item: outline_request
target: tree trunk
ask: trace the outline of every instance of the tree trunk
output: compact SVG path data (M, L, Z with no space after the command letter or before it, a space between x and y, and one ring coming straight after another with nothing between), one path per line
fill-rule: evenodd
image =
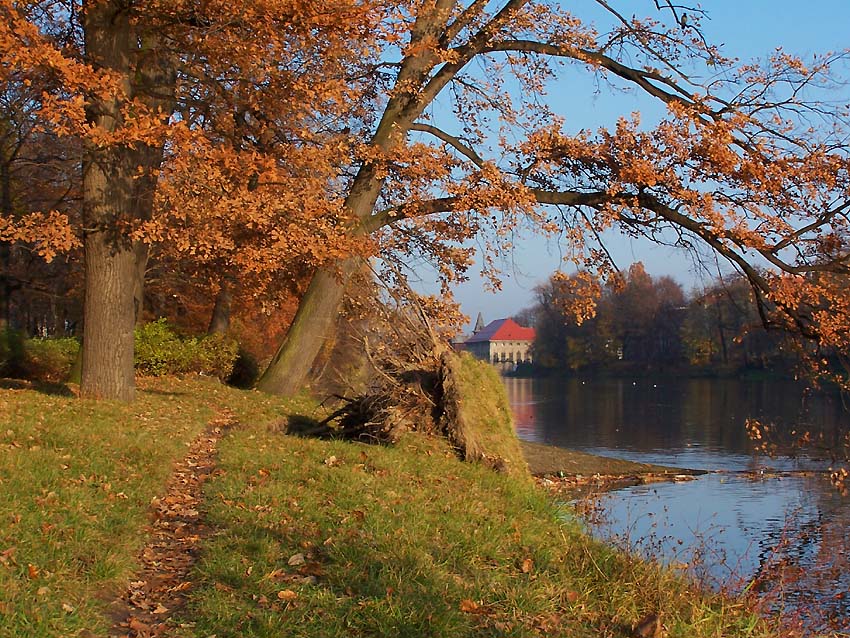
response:
M146 244L139 242L134 247L135 258L133 296L134 298L134 321L137 326L143 324L144 302L144 287L149 255L149 250ZM139 212L143 214L152 208L147 208ZM152 201L149 206L152 207Z
M11 261L9 253L10 251L7 242L0 242L0 332L1 332L11 327L11 304L12 286L7 274L10 270Z
M135 395L133 353L135 251L131 243L115 229L116 222L131 219L133 184L128 160L129 148L113 145L88 145L83 170L83 211L85 226L90 229L84 240L85 263L84 334L82 348L81 397L131 401ZM125 96L132 96L129 76L132 45L130 18L126 8L114 0L85 3L85 40L87 60L97 69L106 68L120 75ZM88 111L89 122L110 133L122 126L121 104L123 96L93 98Z
M131 401L135 394L133 351L134 345L133 328L142 310L144 274L147 261L147 247L129 240L121 226L151 216L157 170L162 160L162 146L139 144L132 145L113 144L90 144L86 149L83 172L83 216L87 232L84 243L86 268L81 382L81 397ZM130 5L122 0L94 0L84 3L84 23L86 59L95 69L107 69L121 79L121 91L113 96L90 96L87 115L90 124L108 133L133 124L123 121L124 101L139 97L165 115L173 102L174 72L168 60L157 56L157 40L137 33L130 16Z
M84 335L82 350L81 393L82 397L113 399L132 401L135 395L134 372L134 343L133 332L135 320L134 286L136 267L136 256L132 246L115 241L104 232L90 233L85 239L85 255L86 277L84 312Z
M232 287L229 277L225 276L221 278L219 289L216 296L207 333L211 335L214 334L225 334L229 331L230 325L232 297L231 291Z
M257 383L257 388L265 392L290 396L300 390L327 337L331 333L340 308L347 281L361 267L362 259L353 258L343 262L338 272L328 269L319 269L313 277L307 290L302 299L284 342Z
M275 394L292 395L301 388L325 340L334 327L334 321L339 311L347 280L362 266L362 258L349 258L338 266L338 278L333 270L322 268L316 272L300 305L285 340L257 384L258 389ZM369 222L387 178L385 168L378 159L361 164L345 202L345 208L359 224L353 233L364 234L377 230ZM403 142L410 127L425 105L418 101L416 91L400 91L389 100L370 143L371 148L384 152ZM400 68L395 87L422 82L438 59L434 53L423 47L424 54L407 57ZM411 38L413 42L424 42L437 35L440 22L445 16L443 10L424 12L417 17Z
M8 329L11 324L11 302L12 286L9 277L11 266L10 244L6 242L0 242L0 331ZM11 175L9 162L4 155L0 164L0 214L10 219L13 213Z

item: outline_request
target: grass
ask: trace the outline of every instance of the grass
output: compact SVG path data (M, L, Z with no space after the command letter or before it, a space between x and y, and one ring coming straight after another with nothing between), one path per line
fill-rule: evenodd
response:
M175 634L181 638L241 636L626 636L641 616L660 609L671 636L767 636L768 628L737 601L699 592L673 574L588 539L572 512L556 505L521 476L495 472L480 464L462 463L445 442L410 433L394 448L300 438L285 434L278 425L289 414L307 414L315 409L306 402L288 402L226 388L212 381L170 379L146 385L133 405L88 402L26 390L0 390L0 636L104 636L109 627L107 604L131 579L143 540L149 501L163 489L173 462L211 418L225 410L241 422L220 443L219 472L206 485L205 516L214 533L205 540L188 605L175 620Z
M495 461L500 470L519 480L528 481L530 477L527 464L518 440L514 434L511 409L501 380L495 368L476 359L467 353L461 353L455 360L454 370L457 377L457 389L461 398L457 418L462 424L461 431L468 450L474 451L472 457L483 456L483 460L491 464Z
M558 507L527 483L474 464L463 463L441 442L411 434L394 448L293 438L258 424L232 433L221 449L222 475L208 485L209 520L218 531L207 545L196 573L197 588L182 620L181 636L453 636L625 636L646 613L662 610L671 636L759 636L767 630L737 602L695 591L677 576L590 540L569 511Z
M174 460L185 455L186 447L225 404L243 418L270 419L277 407L251 394L231 391L214 382L168 380L144 386L135 404L83 401L72 397L33 391L8 382L0 390L0 636L72 636L85 631L104 636L109 624L103 612L107 604L123 589L136 567L136 557L144 539L150 500L164 488Z

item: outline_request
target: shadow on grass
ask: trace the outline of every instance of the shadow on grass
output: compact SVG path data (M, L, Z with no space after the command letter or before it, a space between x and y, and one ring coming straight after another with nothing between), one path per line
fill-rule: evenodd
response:
M44 394L55 396L75 397L75 393L64 383L53 382L31 381L16 379L5 378L0 380L0 389L15 390L30 390Z
M308 438L314 438L324 440L340 440L351 441L373 445L389 445L393 442L384 437L377 435L370 430L370 423L366 423L361 426L349 427L329 424L328 420L320 421L312 417L303 415L291 415L276 426L277 431L290 435Z
M295 414L290 416L278 425L279 431L291 435L303 437L326 439L335 438L336 431L326 424L312 417L304 415Z

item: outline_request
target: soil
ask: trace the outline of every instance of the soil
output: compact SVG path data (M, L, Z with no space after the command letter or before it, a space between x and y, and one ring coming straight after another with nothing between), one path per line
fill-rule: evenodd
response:
M558 475L632 475L636 474L685 475L693 475L703 473L698 471L635 462L585 453L573 450L525 441L521 441L521 446L530 471L535 476Z
M592 491L604 491L626 486L665 481L687 481L705 473L704 471L647 464L606 457L522 440L521 447L531 473L544 488L556 493L577 497Z

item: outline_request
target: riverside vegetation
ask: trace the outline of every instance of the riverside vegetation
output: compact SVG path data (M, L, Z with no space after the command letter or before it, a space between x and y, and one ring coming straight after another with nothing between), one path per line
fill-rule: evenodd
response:
M45 394L18 382L3 382L0 398L0 636L104 636L111 632L144 636L148 625L107 615L138 576L139 562L150 529L151 503L161 498L173 466L208 426L224 418L234 425L221 436L216 467L208 478L198 510L206 531L198 537L199 556L185 582L159 584L185 593L185 604L172 609L149 603L171 635L187 638L198 636L533 636L627 636L649 615L660 612L659 636L778 636L773 620L761 619L745 601L701 591L672 572L592 541L571 509L553 501L534 485L523 464L501 383L487 367L464 358L459 376L462 416L470 432L505 461L501 473L482 463L463 462L445 439L408 431L392 446L294 436L285 431L291 415L319 417L327 411L308 398L287 399L229 388L212 379L192 378L144 379L135 403L84 401L68 393Z

